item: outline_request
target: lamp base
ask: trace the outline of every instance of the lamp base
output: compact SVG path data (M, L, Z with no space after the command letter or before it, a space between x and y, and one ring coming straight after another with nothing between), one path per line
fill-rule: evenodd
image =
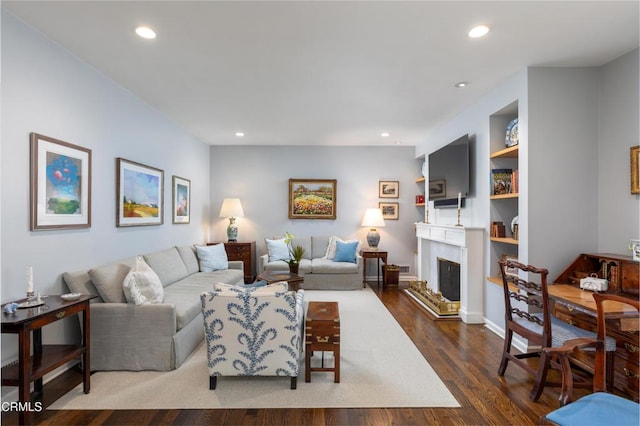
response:
M380 239L380 235L375 228L373 228L368 232L367 237L367 243L370 248L377 249Z
M236 224L235 223L235 218L229 218L229 224L227 228L227 232L228 242L237 242L238 232L238 228Z

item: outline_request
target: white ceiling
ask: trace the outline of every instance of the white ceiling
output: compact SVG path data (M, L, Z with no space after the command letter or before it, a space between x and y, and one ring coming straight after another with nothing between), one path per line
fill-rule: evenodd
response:
M165 114L196 137L209 144L329 145L414 145L422 143L431 129L464 109L512 74L526 66L600 66L638 47L639 43L639 1L512 1L334 2L94 1L2 1L2 6ZM153 41L143 40L132 31L140 24L152 25L159 36ZM482 22L493 29L484 39L468 39L468 29ZM469 81L466 89L453 88L456 81ZM236 130L246 132L244 139L233 136ZM384 130L392 134L387 139L379 136Z

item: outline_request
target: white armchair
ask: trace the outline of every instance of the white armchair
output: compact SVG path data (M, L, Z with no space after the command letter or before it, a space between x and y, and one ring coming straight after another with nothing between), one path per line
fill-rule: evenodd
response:
M201 293L201 299L207 349L207 357L210 380L210 389L216 389L218 376L283 376L291 378L291 389L296 389L301 360L303 359L304 289L297 292L287 291L287 283L283 282L266 287L245 289L240 287L226 288L219 291Z

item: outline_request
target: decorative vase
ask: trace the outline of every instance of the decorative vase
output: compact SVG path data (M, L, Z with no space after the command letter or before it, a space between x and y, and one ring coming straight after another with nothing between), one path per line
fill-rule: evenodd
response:
M297 274L298 274L299 268L299 263L289 263L289 269L290 273Z
M229 220L229 224L227 228L228 243L229 242L237 242L238 231L238 227L235 223L235 218L230 216Z

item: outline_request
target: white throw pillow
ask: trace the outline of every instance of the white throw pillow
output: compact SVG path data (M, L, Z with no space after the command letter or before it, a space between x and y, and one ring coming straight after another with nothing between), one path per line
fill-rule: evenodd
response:
M281 260L285 260L286 261L290 260L290 256L289 247L285 241L285 237L280 239L265 239L266 244L269 257L269 262Z
M196 252L199 260L201 272L212 272L218 270L224 270L228 269L228 257L223 243L218 244L207 246L196 246Z
M164 290L160 279L153 269L147 264L141 256L137 256L135 265L125 277L123 281L123 289L127 302L138 305L158 303L162 303L164 299Z
M340 241L344 243L348 243L357 242L356 254L360 253L361 247L361 242L358 240L343 240L336 236L330 236L329 242L325 256L325 259L332 260L335 258L336 250L336 241Z

